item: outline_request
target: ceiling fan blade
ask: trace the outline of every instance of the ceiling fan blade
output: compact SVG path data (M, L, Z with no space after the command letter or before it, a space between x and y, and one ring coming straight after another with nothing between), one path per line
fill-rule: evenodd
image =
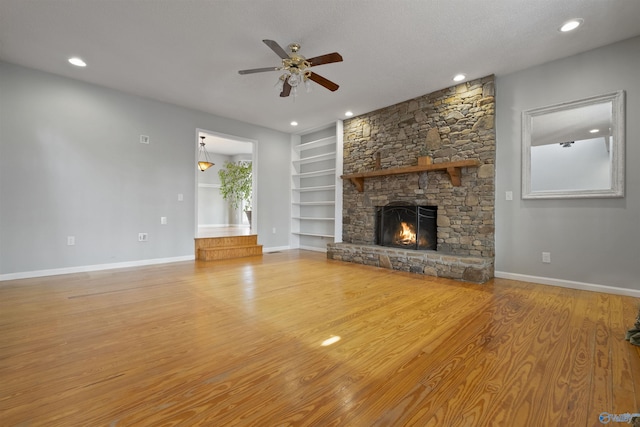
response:
M336 52L331 53L307 59L307 61L311 63L311 66L315 66L330 63L339 62L343 61L342 55Z
M337 84L313 72L311 72L310 76L309 74L309 79L317 83L331 91L335 91L340 87Z
M262 41L277 54L281 59L285 59L289 58L289 56L285 50L276 42L272 40L266 40L266 39Z
M282 92L280 93L280 97L285 97L289 96L292 88L287 79L284 83L283 86Z
M271 71L275 71L279 70L279 67L264 67L266 68L261 68L242 70L238 71L238 73L242 75L247 74L257 73Z

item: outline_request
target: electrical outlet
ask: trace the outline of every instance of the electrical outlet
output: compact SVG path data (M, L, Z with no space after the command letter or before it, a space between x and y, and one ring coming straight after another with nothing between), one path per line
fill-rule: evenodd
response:
M68 246L72 246L75 245L75 236L67 236L67 244Z
M146 135L140 135L140 143L143 144L149 144L150 142L150 137Z
M272 234L276 234L276 229L274 226L272 229Z
M141 242L147 242L148 240L148 233L139 233L138 236L138 241Z
M166 225L167 223L167 217L161 217L160 220L161 225Z
M513 200L513 192L511 191L506 191L505 196L505 200L509 201Z
M180 193L178 195L178 201L183 201L183 195L184 194Z
M551 263L551 256L550 252L542 252L542 262L545 263Z

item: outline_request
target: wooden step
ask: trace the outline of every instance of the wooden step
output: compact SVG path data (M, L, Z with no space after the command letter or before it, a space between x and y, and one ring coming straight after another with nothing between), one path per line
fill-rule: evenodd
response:
M242 236L232 236L205 238L195 238L195 247L196 259L207 261L229 259L251 256L262 255L262 245L257 245L257 235L246 235Z
M252 246L243 246L212 248L203 248L198 250L198 259L201 260L208 261L230 259L252 256L262 255L262 245L256 245Z
M257 245L257 235L243 235L241 236L230 236L216 237L196 238L195 241L196 249L204 248L223 247L244 246Z

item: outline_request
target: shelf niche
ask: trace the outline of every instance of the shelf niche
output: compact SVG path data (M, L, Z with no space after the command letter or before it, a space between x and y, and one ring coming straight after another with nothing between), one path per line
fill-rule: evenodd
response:
M364 182L366 178L404 174L425 172L437 170L445 170L449 175L453 186L461 186L461 169L464 167L479 167L480 161L475 159L429 164L419 158L419 164L415 166L411 166L405 167L380 170L341 175L341 179L349 179L355 186L358 192L364 192Z
M291 150L291 247L326 252L327 243L336 241L336 213L337 199L336 192L338 187L342 191L342 186L337 186L339 173L336 152L342 152L342 146L339 140L341 129L339 135L337 125L308 134L293 136Z

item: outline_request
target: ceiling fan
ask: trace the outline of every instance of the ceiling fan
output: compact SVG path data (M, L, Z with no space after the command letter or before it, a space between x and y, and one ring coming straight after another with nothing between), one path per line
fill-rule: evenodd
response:
M288 47L291 53L287 53L278 43L272 40L263 40L263 42L277 54L282 60L282 65L278 67L269 67L243 70L239 70L240 75L272 71L285 71L279 78L278 85L281 97L288 97L292 91L295 96L296 94L298 85L303 84L310 91L310 80L332 91L336 91L340 86L308 69L314 66L337 62L341 62L343 59L339 53L335 52L307 59L299 53L300 45L296 43L292 43Z

